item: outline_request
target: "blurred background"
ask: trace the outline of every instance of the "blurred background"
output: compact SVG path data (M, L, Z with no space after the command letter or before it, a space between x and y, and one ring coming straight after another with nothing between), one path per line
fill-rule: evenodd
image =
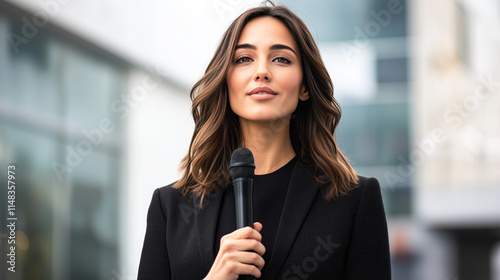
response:
M262 2L237 0L145 1L12 0L0 2L0 182L0 249L0 279L98 279L115 280L136 279L146 224L146 216L153 190L179 179L177 167L188 147L193 127L190 111L189 89L204 72L226 27L243 11ZM281 0L306 22L318 44L335 86L335 94L344 109L337 135L340 146L361 175L376 177L380 181L389 225L393 279L453 280L458 279L500 279L500 0L442 0L315 0L309 1ZM8 271L8 216L7 169L10 164L16 167L16 273Z

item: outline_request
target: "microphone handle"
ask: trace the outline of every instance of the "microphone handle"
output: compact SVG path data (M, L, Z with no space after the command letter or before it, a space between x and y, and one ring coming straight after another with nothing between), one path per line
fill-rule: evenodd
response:
M236 225L237 229L249 226L253 228L253 178L247 178L243 177L241 178L237 178L233 180L234 191L236 211ZM238 279L247 280L256 280L252 275L240 275Z
M235 193L236 219L236 225L237 229L249 226L253 228L253 178L247 178L244 177L240 178L236 178L233 182L234 189Z

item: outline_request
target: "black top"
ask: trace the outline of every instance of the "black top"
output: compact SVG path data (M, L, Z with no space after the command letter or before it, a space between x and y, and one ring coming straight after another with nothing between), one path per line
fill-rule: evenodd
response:
M261 232L262 238L262 243L267 250L263 257L266 263L265 268L269 262L275 241L277 230L283 207L291 176L297 157L294 157L290 162L272 173L254 176L254 192L253 197L254 221L262 223L263 227ZM236 222L234 194L234 190L232 185L225 190L218 221L215 244L215 252L219 252L220 243L220 239L225 235L232 232L236 229Z

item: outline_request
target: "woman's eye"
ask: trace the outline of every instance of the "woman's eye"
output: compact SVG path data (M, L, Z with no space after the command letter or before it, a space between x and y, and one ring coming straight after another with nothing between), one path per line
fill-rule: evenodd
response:
M237 58L238 59L234 62L239 63L243 63L250 62L253 60L249 57L243 56L245 57L241 57Z
M290 64L291 62L290 60L284 57L277 57L274 59L272 60L275 61L279 63Z

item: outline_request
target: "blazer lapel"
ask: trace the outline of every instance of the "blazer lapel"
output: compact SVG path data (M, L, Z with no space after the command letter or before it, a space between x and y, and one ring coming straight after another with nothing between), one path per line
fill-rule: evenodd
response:
M199 199L193 199L193 203L195 208L195 218L194 218L199 251L204 265L207 271L209 271L215 259L215 254L214 250L215 242L215 237L220 208L223 195L226 186L222 184L215 193L208 195L204 200L202 209L198 208Z
M297 235L318 193L319 188L314 180L313 174L313 170L300 160L298 160L294 168L291 178L284 205L277 231L275 243L273 248L273 252L268 265L263 273L264 279L277 279L277 275L285 262L290 251L295 241Z

